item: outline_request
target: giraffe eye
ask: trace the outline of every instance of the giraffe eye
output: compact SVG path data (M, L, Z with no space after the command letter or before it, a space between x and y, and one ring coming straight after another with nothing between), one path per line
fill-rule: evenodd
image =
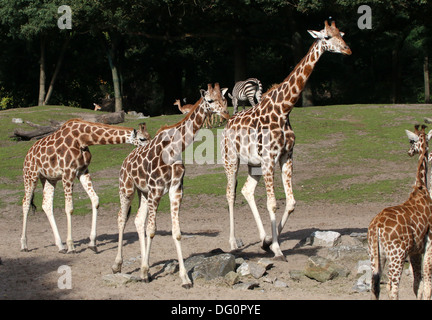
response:
M325 36L324 38L325 40L329 40L330 38L330 36Z
M213 103L214 101L215 100L210 100L212 99L206 101L209 103Z

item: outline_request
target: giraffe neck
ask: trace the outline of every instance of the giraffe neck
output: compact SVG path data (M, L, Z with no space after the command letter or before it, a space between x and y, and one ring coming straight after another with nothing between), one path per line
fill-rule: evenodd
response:
M204 109L205 103L203 99L204 98L200 98L186 116L186 117L176 124L175 125L162 127L158 132L163 132L161 136L163 141L169 141L169 143L176 145L175 150L183 152L193 141L194 137L202 126L206 117L205 107Z
M416 178L416 182L415 183L416 187L420 188L424 186L427 190L427 173L428 169L427 164L428 158L428 154L427 150L421 154L419 158L418 167Z
M77 138L82 146L100 145L117 144L128 143L132 143L133 128L129 128L96 123L89 122L81 120L73 120L68 122L64 126L64 131L76 138Z
M265 95L267 98L272 100L271 104L277 108L281 108L280 113L283 114L288 114L293 108L305 86L307 81L320 57L325 51L320 41L317 40L313 43L308 52L283 82L269 93ZM264 101L260 104L265 108L268 104Z

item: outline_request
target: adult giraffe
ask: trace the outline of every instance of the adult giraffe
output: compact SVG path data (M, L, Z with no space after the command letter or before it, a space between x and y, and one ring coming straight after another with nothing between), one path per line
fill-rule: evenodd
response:
M25 190L23 201L23 227L21 239L21 251L28 251L26 232L27 226L27 217L31 206L34 208L33 199L37 181L41 180L43 187L43 198L42 207L50 223L59 252L66 253L65 249L58 231L53 212L53 203L55 187L58 181L62 180L65 198L65 208L67 219L67 253L74 252L75 250L72 238L71 223L71 216L73 209L73 187L75 178L79 179L92 202L92 223L89 248L96 252L96 223L99 204L99 199L94 190L88 168L91 160L91 154L88 147L94 145L100 145L128 143L138 146L147 144L150 137L147 131L145 123L140 124L140 131L130 128L90 122L79 119L71 119L65 123L56 131L50 135L38 141L29 149L24 160L23 175Z
M123 260L122 255L123 233L130 211L130 207L136 190L139 198L139 208L135 220L135 224L139 238L142 258L140 277L146 282L150 281L149 268L149 258L151 242L156 232L156 214L159 203L163 195L169 193L172 224L172 236L177 250L179 265L179 273L183 287L190 288L192 284L186 272L184 265L180 242L181 236L179 222L179 211L182 198L183 180L185 169L181 158L181 154L189 144L193 142L194 137L202 126L207 115L216 112L228 120L227 101L223 96L227 89L221 89L217 82L213 88L209 83L207 91L201 89L201 97L183 119L175 125L162 127L147 146L135 148L123 162L120 172L119 194L121 207L118 216L119 237L118 242L118 252L111 270L115 273L120 272ZM148 225L145 230L146 220Z
M227 181L226 197L228 201L230 218L230 232L229 241L232 251L238 248L234 230L234 206L237 177L239 162L248 164L248 177L242 192L249 204L257 224L263 249L270 247L277 259L285 260L278 242L278 237L290 214L294 211L295 203L292 188L292 158L295 136L289 121L289 115L300 95L315 65L321 56L326 51L350 55L351 51L342 38L343 33L339 31L334 22L330 25L325 20L325 28L320 31L307 31L316 39L306 55L284 81L278 85L274 86L264 94L260 103L252 108L237 114L229 120L224 130L222 141L222 153ZM254 198L254 191L262 173L264 177L267 195L267 207L271 221L272 239L266 239L266 235ZM278 161L282 170L282 179L286 195L286 206L284 214L277 228L275 215L276 203L274 191L274 167Z
M406 131L411 144L408 154L412 156L416 153L420 153L417 168L416 179L413 189L407 201L400 205L386 208L373 218L368 228L368 249L370 257L372 272L372 281L371 286L372 298L378 299L380 294L380 280L386 260L388 263L388 278L387 289L390 299L394 300L398 299L399 284L406 258L409 257L414 276L413 289L417 298L431 299L432 289L432 235L431 231L432 223L432 199L429 193L427 185L428 153L428 142L432 135L432 131L426 134L424 125L419 131L419 126L415 126L415 132Z

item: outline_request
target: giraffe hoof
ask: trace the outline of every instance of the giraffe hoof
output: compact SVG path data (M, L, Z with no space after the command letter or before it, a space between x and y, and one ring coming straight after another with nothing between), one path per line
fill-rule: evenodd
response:
M280 256L275 256L273 259L273 260L278 261L288 262L287 261L287 260L285 256L283 255L278 255Z
M98 253L97 248L96 246L88 246L88 249L92 250L93 252Z
M76 254L76 250L74 248L73 250L69 250L65 253L70 254Z
M23 252L29 252L28 248L24 248L19 251Z
M58 252L62 254L66 254L67 252L67 250L65 249L60 249Z
M185 283L187 284L183 284L182 287L186 289L190 289L194 286L193 285L192 283Z

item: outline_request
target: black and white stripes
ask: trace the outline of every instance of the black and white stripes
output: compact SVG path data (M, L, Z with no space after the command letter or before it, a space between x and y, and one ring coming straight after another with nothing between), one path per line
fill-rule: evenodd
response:
M238 101L249 101L252 107L254 106L261 101L262 91L262 84L258 79L254 78L249 78L249 79L235 83L232 93L227 95L232 99L232 104L234 108L234 115L238 110ZM245 109L245 106L242 107ZM257 103L255 101L256 98Z

